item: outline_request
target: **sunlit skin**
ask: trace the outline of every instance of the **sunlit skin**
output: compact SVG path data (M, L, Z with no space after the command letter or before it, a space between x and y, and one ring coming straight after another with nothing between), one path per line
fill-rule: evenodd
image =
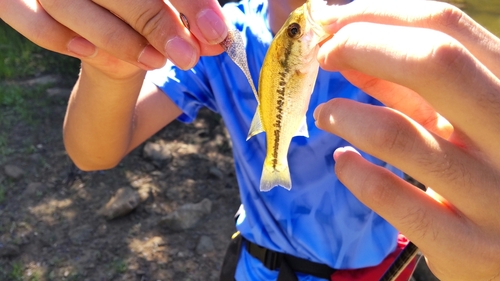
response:
M353 84L384 103L388 107L374 107L343 99L333 99L315 110L316 124L319 128L340 136L357 147L399 168L434 190L442 198L439 202L380 167L373 166L351 149L341 148L335 152L335 173L358 199L386 219L420 248L433 272L442 280L500 280L500 151L498 147L500 140L500 40L459 10L445 3L431 1L357 0L349 4L325 11L322 21L326 32L336 35L322 45L318 57L321 67L330 71L339 71ZM216 55L224 50L217 44L228 35L222 12L216 0L173 0L169 1L101 0L1 0L0 5L0 18L41 47L82 59L81 74L71 96L64 124L64 141L69 156L82 170L100 170L115 167L126 154L182 113L172 101L154 85L143 83L146 70L161 68L169 58L182 69L190 69L201 55ZM305 2L294 0L271 0L269 7L269 20L273 33L277 32L291 11ZM189 19L191 30L187 30L179 17L179 10Z
M316 124L319 128L340 136L358 148L399 168L431 189L425 193L383 169L367 162L352 148L340 148L333 154L336 161L335 171L341 181L364 203L391 223L419 247L434 274L441 280L500 280L500 149L500 132L497 127L500 122L500 40L459 10L448 4L430 1L380 1L358 0L350 4L325 11L322 20L325 30L336 35L322 45L318 57L321 67L327 70L340 71L349 81L385 104L388 108L371 106L344 99L334 99L318 107L315 112Z

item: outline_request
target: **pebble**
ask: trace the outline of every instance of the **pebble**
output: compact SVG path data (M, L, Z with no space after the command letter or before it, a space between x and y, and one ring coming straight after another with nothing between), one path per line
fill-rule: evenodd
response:
M196 247L196 254L197 252L200 256L201 255L211 252L215 250L214 244L212 239L208 236L202 235L204 236L201 236Z
M5 165L4 168L5 175L10 178L16 180L21 178L24 174L24 170L19 167L15 165Z
M30 196L40 194L42 194L47 188L43 183L37 182L33 182L28 184L24 192L23 193L24 196Z
M115 194L97 213L102 216L109 220L125 215L129 213L133 210L140 204L141 200L140 194L136 191L128 187L124 187L117 190Z
M69 231L68 236L72 243L76 245L81 245L87 240L92 237L93 232L94 234L94 229L92 226L88 225L83 225Z
M209 170L209 175L214 178L220 180L224 178L224 175L222 171L216 167L212 166Z
M211 213L212 207L212 203L209 199L205 198L201 202L194 204L190 203L183 205L173 212L162 218L159 223L162 226L175 231L179 231L189 229L193 227L202 219L206 216Z
M154 162L169 162L173 157L171 152L166 146L159 143L151 142L147 142L144 146L143 151L143 155L146 159L150 159Z

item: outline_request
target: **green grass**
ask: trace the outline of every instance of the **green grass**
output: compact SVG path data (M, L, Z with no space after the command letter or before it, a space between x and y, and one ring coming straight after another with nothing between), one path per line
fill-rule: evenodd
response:
M111 266L114 272L118 274L122 274L126 272L127 270L127 265L125 261L121 260L114 260Z
M10 150L8 146L8 143L6 133L0 133L0 156L8 154ZM0 122L0 127L4 127L2 125L4 122ZM2 117L2 121L4 120L3 115ZM1 162L0 160L0 164L2 164ZM4 114L0 114L2 115Z
M50 114L54 100L48 99L46 91L49 87L58 86L68 87L75 81L78 74L80 64L78 60L46 50L29 41L6 24L0 20L0 165L9 156L18 153L31 154L35 149L28 138L23 151L11 135L14 129L28 135L31 130L35 130L37 126L44 118ZM43 74L55 74L64 77L61 81L64 85L27 86L23 81ZM0 193L0 198L4 195Z
M9 79L16 79L30 77L49 72L58 74L76 76L79 69L79 60L52 52L39 47L18 33L9 26L0 20L0 80Z
M22 263L18 262L16 262L12 264L12 267L10 272L9 275L10 280L15 281L22 281L23 277L23 267Z
M37 117L36 119L37 112L33 109L40 107L48 106L50 104L48 100L42 97L45 92L51 85L47 85L35 87L29 87L18 85L13 85L3 84L0 81L0 126L9 126L13 125L21 120L31 124L35 124L40 121ZM2 147L2 135L0 135L0 150Z
M45 97L45 90L52 85L48 85L33 87L22 86L22 83L14 83L17 81L30 78L44 74L58 74L66 78L74 78L72 79L63 79L63 81L74 81L78 74L79 68L79 62L77 59L61 55L44 49L36 45L22 36L5 23L0 20L0 125L1 131L7 132L9 127L15 126L20 120L32 124L36 123L39 119L35 111L50 105ZM7 141L4 134L0 134L0 155L5 154L7 147Z
M2 184L0 181L0 204L1 204L5 201L5 197L6 189Z
M10 156L20 152L25 155L34 153L36 149L28 133L36 130L45 117L49 115L54 102L53 100L46 98L46 89L52 85L37 86L33 87L4 83L0 80L0 166ZM19 136L13 135L13 132L19 132L26 135L19 142Z

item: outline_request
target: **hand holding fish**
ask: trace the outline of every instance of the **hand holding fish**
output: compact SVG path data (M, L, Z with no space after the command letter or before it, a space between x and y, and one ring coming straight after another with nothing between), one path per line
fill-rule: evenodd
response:
M35 43L50 50L94 62L106 62L108 69L121 60L146 70L162 67L168 58L181 68L188 69L195 65L200 55L213 55L221 53L223 49L218 45L228 34L220 6L216 0L204 1L195 1L175 0L166 2L159 0L140 1L80 0L5 0L0 2L0 16L3 20ZM112 70L121 70L119 66ZM182 20L179 13L183 13Z
M431 1L372 1L359 0L341 7L333 7L324 13L322 22L326 31L336 35L321 46L318 58L323 69L341 72L349 81L385 104L386 108L366 105L343 99L334 99L318 107L315 112L316 123L319 128L343 137L358 148L391 163L430 188L426 194L387 171L367 162L352 148L340 148L334 154L336 164L335 171L342 182L364 203L386 219L417 245L424 254L432 271L442 280L500 280L500 163L500 40L452 5Z

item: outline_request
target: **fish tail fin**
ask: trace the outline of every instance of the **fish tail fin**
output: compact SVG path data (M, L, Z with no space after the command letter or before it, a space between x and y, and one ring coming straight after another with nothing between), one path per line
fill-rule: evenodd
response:
M292 186L290 174L288 164L283 169L279 170L271 167L264 166L261 179L260 187L260 191L266 192L271 190L276 186L280 186L288 190L290 190Z

